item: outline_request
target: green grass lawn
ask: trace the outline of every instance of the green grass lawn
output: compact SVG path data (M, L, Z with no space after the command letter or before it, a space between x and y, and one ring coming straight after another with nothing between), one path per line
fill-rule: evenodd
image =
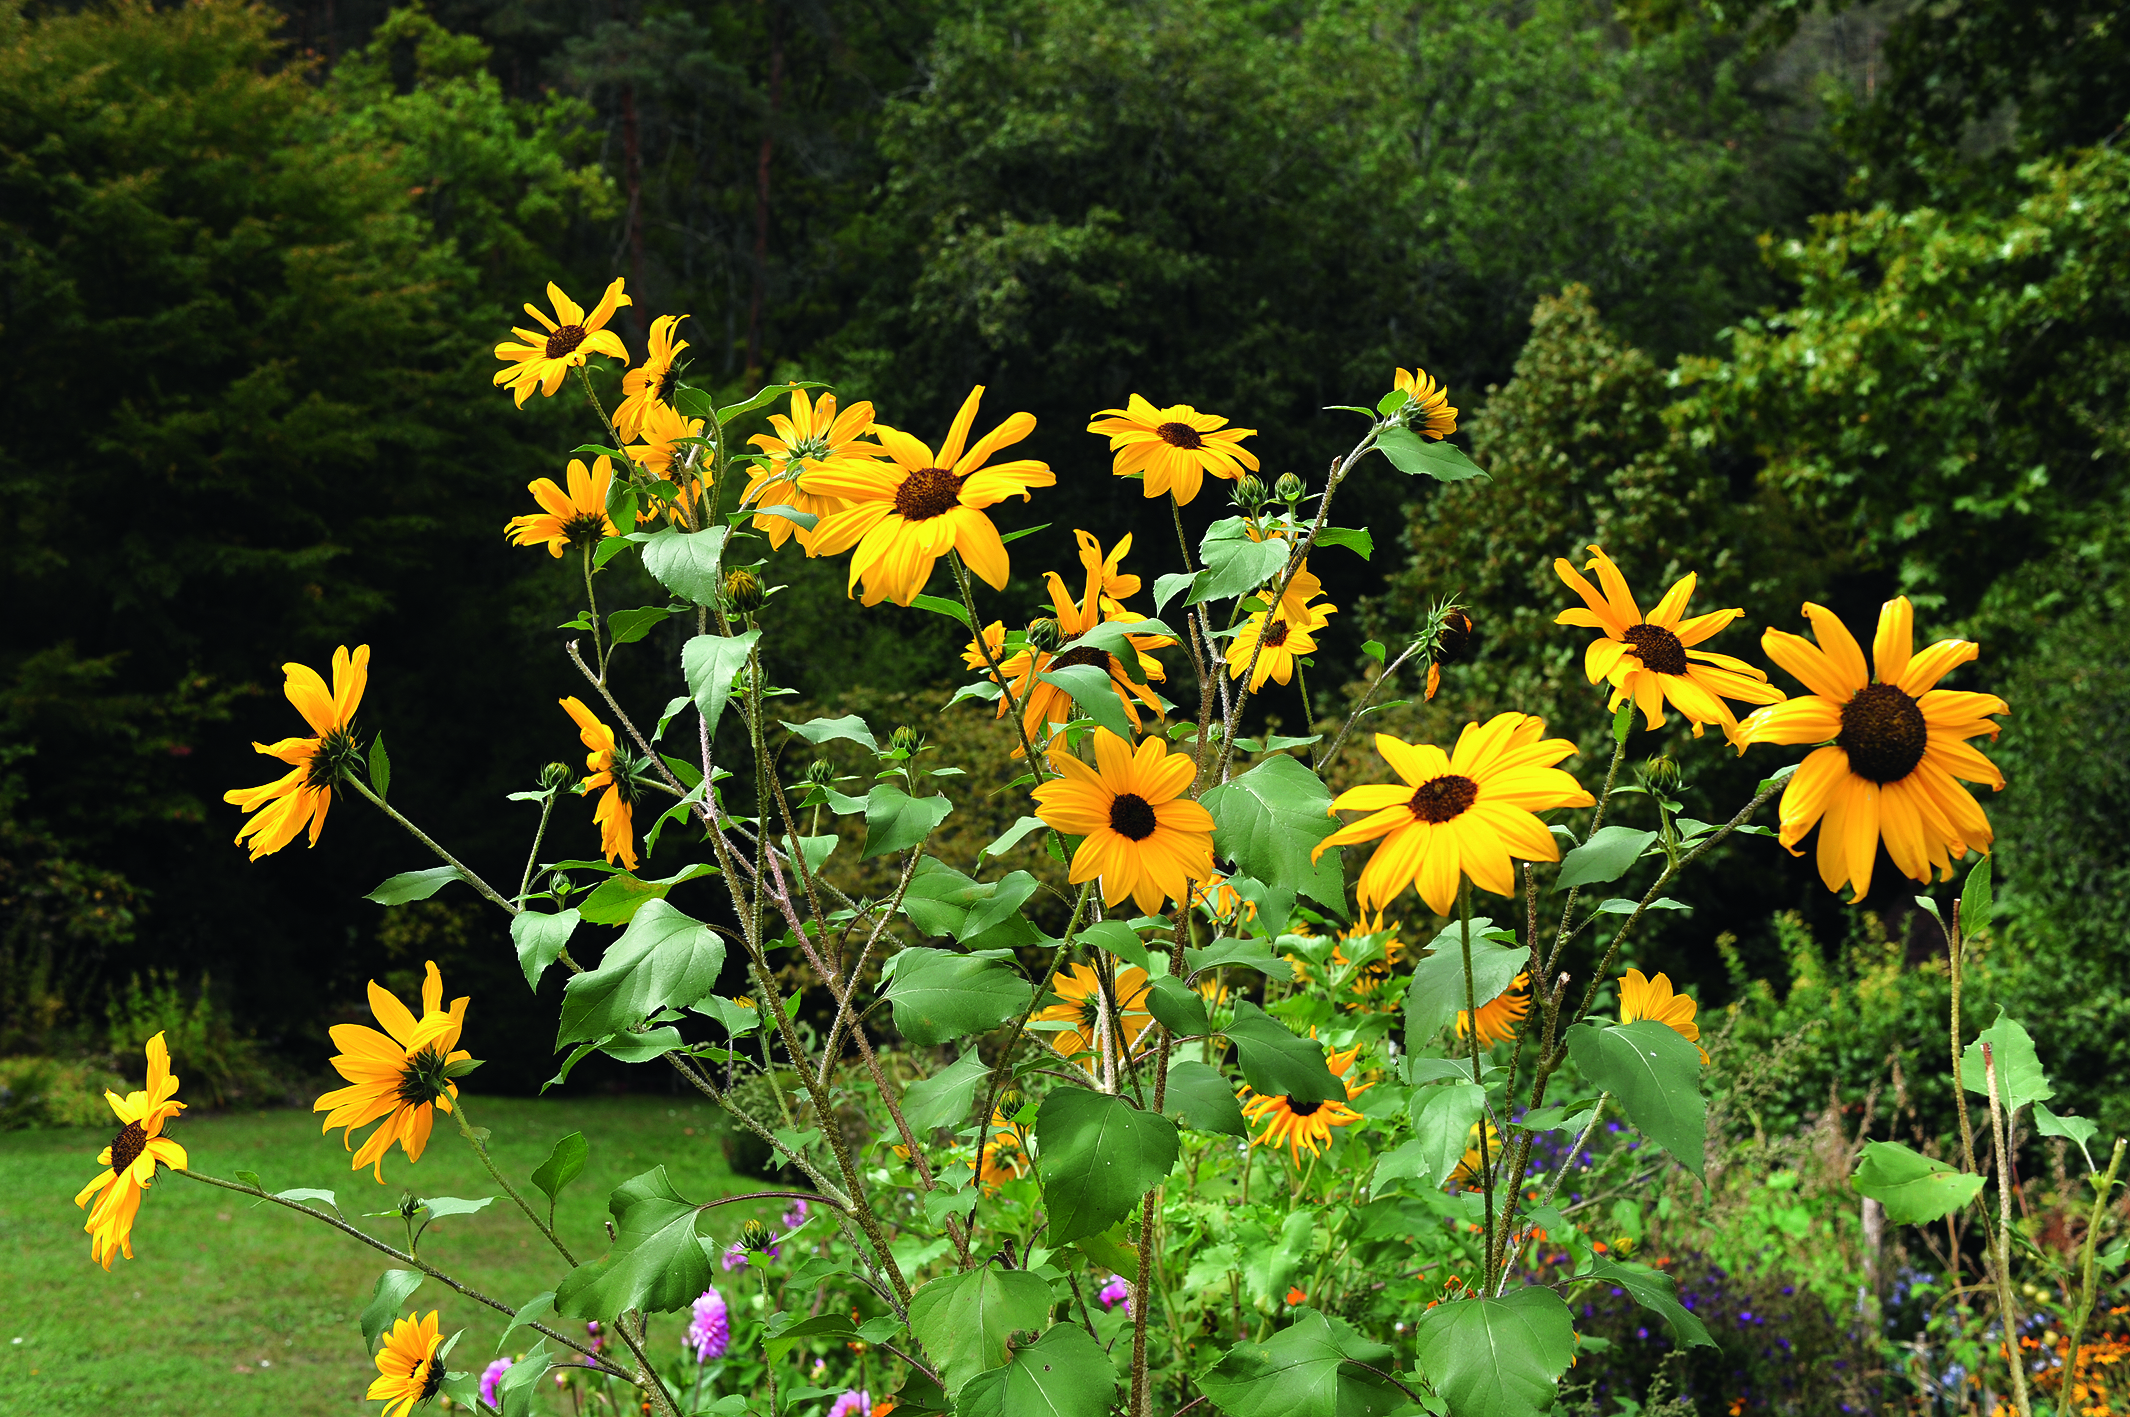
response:
M109 1132L68 1130L0 1133L0 1412L75 1417L124 1412L170 1417L278 1417L358 1413L373 1369L356 1322L388 1257L294 1212L165 1174L148 1193L133 1232L134 1260L118 1259L108 1275L93 1263L73 1194L97 1172L94 1160ZM490 1130L497 1163L520 1189L558 1136L581 1130L590 1145L589 1164L558 1207L558 1230L580 1259L605 1253L605 1200L612 1186L663 1161L681 1194L704 1199L758 1186L726 1171L713 1109L681 1099L618 1098L548 1101L475 1097L472 1116ZM389 1152L383 1186L351 1168L338 1135L324 1137L311 1113L287 1111L183 1120L171 1130L200 1172L226 1177L240 1169L256 1171L269 1190L309 1187L335 1190L351 1220L404 1250L404 1230L397 1218L355 1219L356 1212L388 1210L406 1190L476 1199L499 1190L445 1118L418 1166ZM555 1285L564 1268L506 1197L485 1211L435 1222L422 1240L423 1258L512 1306ZM430 1280L415 1293L409 1307L441 1310L444 1333L465 1329L451 1366L477 1369L490 1359L505 1317ZM687 1312L653 1318L650 1336L661 1354L678 1342ZM774 1215L768 1203L715 1212L716 1235L735 1229L750 1214Z

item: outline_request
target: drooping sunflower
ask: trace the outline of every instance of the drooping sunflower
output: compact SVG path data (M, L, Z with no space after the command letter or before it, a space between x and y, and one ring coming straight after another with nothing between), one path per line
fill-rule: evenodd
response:
M1100 1056L1106 1007L1097 972L1086 964L1075 964L1055 975L1050 988L1062 1001L1034 1013L1032 1021L1068 1023L1071 1027L1048 1034L1051 1047L1068 1060L1080 1054L1080 1066L1091 1073L1096 1070L1094 1059ZM1135 1051L1154 1020L1146 1010L1149 982L1145 970L1130 965L1115 972L1116 999L1121 1014L1117 1026L1129 1050Z
M546 331L513 328L520 343L502 342L495 346L494 354L509 365L495 374L494 385L511 387L520 408L536 387L545 396L553 396L570 369L583 366L592 352L606 355L628 365L629 355L618 335L604 326L618 309L633 302L623 291L623 280L618 277L612 281L589 316L553 282L546 291L556 314L553 319L529 302L523 309Z
M1407 370L1400 368L1395 371L1394 388L1408 394L1407 416L1415 431L1427 437L1439 440L1456 431L1459 409L1447 405L1447 388L1438 383L1422 369Z
M1707 723L1718 723L1734 741L1738 725L1726 698L1763 706L1780 703L1784 697L1763 672L1742 660L1693 648L1716 634L1744 612L1733 608L1682 619L1698 578L1691 572L1677 581L1645 619L1618 567L1593 543L1587 569L1597 570L1603 593L1563 558L1553 562L1557 576L1583 599L1586 607L1563 610L1554 623L1601 630L1605 637L1591 642L1586 649L1585 672L1591 684L1605 679L1613 685L1612 710L1630 699L1642 711L1649 729L1661 727L1667 700L1688 720L1695 738Z
M1476 627L1471 615L1461 608L1451 608L1445 612L1430 651L1424 698L1431 701L1440 688L1442 666L1461 662L1470 652Z
M1445 1184L1467 1189L1477 1189L1485 1160L1485 1169L1496 1169L1501 1165L1502 1151L1499 1133L1490 1120L1472 1125L1468 1133L1468 1148ZM1479 1140L1482 1126L1485 1132L1486 1151L1483 1159Z
M671 406L673 391L678 381L680 352L690 347L688 341L676 339L678 323L689 315L661 316L654 319L649 330L649 351L644 362L624 375L622 383L624 399L614 413L615 428L624 442L636 440L640 436L645 418L653 407Z
M923 589L939 556L957 550L971 571L996 589L1003 589L1010 573L1009 557L998 531L983 510L1015 494L1028 501L1032 488L1053 486L1056 478L1045 462L1025 458L985 466L997 451L1026 439L1036 425L1032 414L1015 413L972 445L967 441L985 386L978 385L962 404L938 453L907 433L876 423L872 430L892 461L886 464L848 457L802 474L808 492L843 499L846 507L823 518L814 529L813 555L835 555L854 548L847 589L864 584L863 605L872 606L887 598L907 607Z
M1232 481L1261 466L1256 455L1241 446L1241 440L1255 435L1255 429L1229 428L1225 416L1201 413L1187 404L1158 408L1136 393L1129 396L1126 408L1102 410L1089 424L1086 431L1108 436L1115 476L1141 474L1148 499L1172 494L1178 505L1187 504L1198 494L1205 474Z
M1946 673L1980 654L1974 641L1944 640L1914 653L1911 604L1900 596L1882 606L1873 647L1876 679L1868 672L1860 646L1837 616L1815 603L1803 606L1818 641L1817 648L1800 636L1767 629L1761 643L1769 657L1805 684L1811 694L1756 711L1741 724L1741 743L1824 744L1806 757L1789 780L1781 802L1780 841L1796 856L1803 836L1819 825L1818 869L1830 891L1850 884L1858 900L1869 892L1878 841L1883 840L1896 867L1912 879L1927 881L1934 866L1943 880L1970 848L1987 855L1994 834L1977 801L1957 780L2004 787L2002 772L1965 740L1999 732L1989 716L2009 713L2006 702L1993 695L1935 689Z
M1675 994L1667 976L1661 972L1652 979L1647 978L1637 969L1630 969L1620 978L1620 1022L1626 1024L1645 1019L1662 1023L1696 1045L1704 1065L1710 1061L1707 1051L1699 1046L1700 1031L1695 1019L1698 1009L1696 1002L1687 996Z
M145 1043L146 1075L143 1089L122 1097L107 1090L106 1101L123 1126L96 1159L105 1169L73 1198L77 1207L88 1207L92 1195L96 1200L83 1227L92 1240L92 1259L108 1271L118 1253L133 1259L129 1236L144 1193L152 1184L157 1163L179 1170L189 1164L184 1147L162 1135L163 1126L187 1105L174 1099L180 1080L169 1072L169 1057L164 1034L160 1031Z
M441 1007L443 988L437 965L428 961L422 991L422 1013L418 1018L388 991L372 980L367 987L371 1011L386 1032L351 1024L333 1025L329 1035L341 1052L328 1061L350 1085L319 1096L313 1111L328 1113L321 1130L343 1129L344 1145L354 1151L351 1170L370 1164L380 1185L383 1155L397 1142L412 1163L420 1159L431 1133L436 1109L450 1114L457 1088L448 1075L451 1065L471 1058L457 1046L469 997L455 999L447 1012ZM380 1118L384 1119L359 1150L353 1148L352 1131Z
M284 663L284 694L314 731L314 738L287 738L270 745L254 742L255 751L290 764L293 770L276 781L253 788L226 791L224 800L253 815L234 838L242 846L248 837L251 861L283 849L307 826L310 846L317 843L332 799L333 788L359 755L352 724L366 686L370 650L366 644L351 653L343 646L336 649L331 662L333 681L329 692L322 677L305 665Z
M1312 634L1325 626L1336 607L1327 604L1308 607L1305 618L1290 618L1284 602L1278 612L1257 611L1250 615L1239 633L1232 638L1224 658L1231 678L1239 679L1248 674L1250 692L1259 692L1269 678L1285 686L1292 678L1298 657L1314 653L1317 646Z
M1387 734L1375 735L1376 748L1404 783L1356 787L1339 795L1330 810L1369 812L1316 844L1313 859L1332 847L1384 838L1360 876L1357 897L1363 909L1383 909L1410 884L1434 913L1448 915L1455 902L1460 872L1484 889L1506 896L1514 893L1513 859L1559 861L1556 839L1535 813L1562 808L1592 806L1595 800L1555 764L1576 751L1569 739L1544 739L1542 719L1507 711L1482 725L1468 722L1450 756L1431 745L1411 745Z
M677 440L702 436L706 420L685 418L667 405L658 404L651 407L642 420L642 441L625 447L625 453L653 479L667 481L675 485L682 501L689 497L697 477L686 468L686 455L691 449Z
M1520 972L1502 994L1478 1007L1478 1037L1482 1046L1513 1040L1528 1011L1529 1001L1527 994L1528 975ZM1461 1038L1468 1035L1472 1028L1470 1015L1464 1010L1458 1010L1455 1022L1456 1035Z
M386 1403L379 1417L405 1417L417 1403L428 1403L440 1390L447 1374L436 1353L442 1342L437 1310L423 1318L401 1317L395 1323L374 1358L380 1373L366 1392L366 1400L379 1400Z
M864 439L873 426L874 405L864 400L840 412L832 392L812 401L804 389L792 391L788 414L769 415L775 434L756 434L748 440L770 457L769 467L755 467L740 503L742 507L784 507L822 519L847 508L844 499L819 492L810 486L817 471L849 461L861 470L877 469L885 449ZM778 547L795 534L802 548L813 555L819 523L805 528L784 516L759 514L752 525Z
M559 702L579 728L581 742L589 750L586 760L588 776L577 785L578 794L586 796L604 786L606 790L595 810L595 823L601 830L602 853L610 863L618 858L626 869L634 872L638 863L633 837L633 811L636 789L635 777L612 731L582 701L571 695Z
M1075 885L1099 877L1105 904L1112 906L1130 897L1144 914L1158 911L1165 900L1187 900L1189 882L1211 878L1213 820L1205 808L1184 796L1195 777L1195 764L1187 754L1170 754L1159 736L1143 739L1137 749L1105 728L1096 728L1092 736L1097 765L1092 768L1067 754L1054 752L1050 760L1062 775L1032 789L1041 820L1063 834L1085 837L1072 857L1069 879Z
M504 530L512 543L519 546L545 545L553 557L560 558L568 548L594 546L603 538L619 535L605 508L614 470L609 456L598 456L589 470L581 459L571 459L566 470L567 491L548 478L536 478L527 488L543 511L510 519Z
M1325 1061L1330 1072L1346 1085L1346 1101L1298 1102L1287 1096L1269 1095L1249 1096L1242 1109L1246 1121L1252 1124L1262 1121L1267 1124L1264 1131L1252 1139L1255 1146L1289 1146L1297 1166L1305 1148L1312 1157L1320 1155L1331 1139L1333 1129L1360 1122L1363 1116L1348 1105L1374 1084L1367 1083L1357 1086L1345 1077L1360 1050L1360 1044L1343 1054L1333 1049Z

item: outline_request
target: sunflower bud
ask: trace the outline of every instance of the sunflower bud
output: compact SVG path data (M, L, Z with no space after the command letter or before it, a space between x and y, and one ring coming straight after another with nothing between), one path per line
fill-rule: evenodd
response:
M907 756L914 756L922 747L925 741L923 733L908 724L896 728L890 736L890 752L899 752Z
M1299 502L1306 493L1306 485L1300 477L1290 472L1281 475L1275 485L1274 494L1278 499L1291 505Z
M1255 512L1266 499L1266 488L1260 479L1253 475L1245 474L1238 479L1232 493L1232 503L1247 514Z
M740 1249L750 1253L766 1253L774 1246L774 1234L760 1220L750 1220L742 1227L737 1243Z
M1025 1102L1025 1097L1017 1087L1009 1086L1000 1093L997 1104L997 1110L1000 1115L1009 1119L1017 1114Z
M825 787L834 780L835 773L834 766L825 759L817 759L808 766L805 772L805 779L809 784Z
M1055 652L1065 639L1062 624L1054 618L1045 617L1031 620L1027 627L1028 642L1036 649L1046 653Z
M542 768L540 776L541 787L548 792L557 792L569 786L575 780L575 772L569 764L557 761L549 763Z
M557 873L549 878L549 888L558 904L566 901L575 889L574 884L570 877L561 873Z
M1470 649L1476 624L1464 609L1452 608L1444 614L1436 634L1431 657L1435 664L1453 664L1465 658Z
M1677 789L1682 779L1680 765L1668 755L1657 755L1646 760L1636 769L1644 784L1651 788L1668 792Z
M760 578L751 570L743 567L728 571L723 583L724 600L729 608L742 614L750 614L760 609L766 598Z

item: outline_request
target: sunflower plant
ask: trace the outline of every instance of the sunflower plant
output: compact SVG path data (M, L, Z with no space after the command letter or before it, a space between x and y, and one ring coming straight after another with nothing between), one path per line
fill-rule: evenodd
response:
M1740 611L1688 613L1691 574L1643 613L1623 570L1593 546L1597 585L1562 560L1590 680L1610 690L1612 757L1583 777L1573 742L1523 712L1474 719L1446 746L1366 732L1378 693L1404 673L1432 699L1476 640L1472 616L1447 599L1390 655L1345 720L1250 735L1272 694L1306 695L1308 655L1331 614L1310 559L1369 550L1368 532L1333 522L1341 489L1368 457L1444 481L1484 476L1451 442L1458 412L1425 370L1400 370L1320 484L1260 478L1247 427L1138 394L1086 425L1108 448L1041 446L1030 414L985 409L979 385L932 443L815 384L789 383L726 404L686 377L679 316L660 316L643 366L605 324L629 300L616 280L589 315L560 290L496 351L517 402L576 383L597 427L503 533L558 562L585 600L557 647L583 685L549 712L588 757L527 770L536 823L516 880L481 874L393 806L384 740L360 722L370 648L335 653L331 680L291 663L286 694L313 734L259 746L287 775L229 795L254 860L321 835L334 793L362 798L437 862L387 879L369 897L390 908L462 881L506 918L526 985L563 970L556 1081L593 1053L676 1076L773 1157L789 1186L708 1200L682 1195L656 1165L612 1191L604 1237L564 1235L553 1202L585 1167L584 1140L565 1136L530 1176L505 1174L476 1122L480 1001L453 999L433 963L415 1002L370 985L375 1024L333 1028L339 1086L316 1101L358 1173L414 1172L440 1125L481 1157L496 1196L406 1198L403 1242L351 1220L330 1192L279 1190L249 1171L210 1176L161 1131L182 1106L160 1039L83 1204L95 1262L122 1255L157 1170L267 1200L386 1258L361 1324L390 1414L437 1398L520 1417L562 1387L616 1411L1026 1414L1527 1414L1548 1408L1579 1347L1574 1299L1593 1284L1629 1292L1687 1346L1711 1341L1664 1272L1603 1231L1588 1175L1644 1185L1652 1167L1704 1170L1704 1052L1691 998L1616 962L1673 881L1735 835L1798 851L1813 832L1827 886L1866 891L1877 844L1920 881L1991 845L1969 783L2003 784L1977 748L2006 704L1938 683L1976 651L1960 641L1915 651L1906 601L1881 616L1872 665L1829 612L1807 605L1818 644L1770 629L1765 653L1810 692L1790 699L1764 670L1712 648ZM984 778L930 762L916 726L778 716L762 646L808 633L773 598L780 564L847 556L849 594L880 614L945 615L970 636L946 716L989 714L1010 737ZM1150 584L1091 528L1025 623L1009 613L1016 506L1101 475L1100 455L1174 510L1175 558ZM1716 823L1683 816L1668 758L1623 775L1631 744L1677 710L1715 753L1815 745ZM553 1254L553 1284L536 1296L487 1295L419 1252L430 1220L492 1203L512 1210ZM498 1310L505 1356L468 1358L408 1299L431 1279ZM948 858L941 826L979 795L1018 804L1017 821L973 857ZM624 703L611 668L670 639L667 700ZM664 605L603 609L599 582L630 557L671 596ZM1373 744L1371 779L1334 792L1326 774L1356 733ZM1192 544L1179 509L1225 482L1233 510ZM722 897L708 919L678 909L672 888L707 877ZM549 841L596 831L598 856L573 859Z

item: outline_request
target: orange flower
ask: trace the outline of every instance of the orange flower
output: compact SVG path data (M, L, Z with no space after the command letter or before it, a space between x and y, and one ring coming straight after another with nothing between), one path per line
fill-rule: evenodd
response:
M450 1079L451 1066L471 1057L457 1047L469 998L461 997L443 1011L441 975L433 961L427 963L419 1018L373 980L367 986L372 1013L386 1030L385 1034L361 1025L334 1025L329 1032L341 1052L329 1061L350 1085L321 1095L313 1109L328 1114L321 1130L343 1129L345 1145L352 1149L352 1130L381 1118L385 1119L353 1157L352 1170L369 1164L381 1185L382 1156L397 1142L412 1163L420 1159L432 1131L434 1109L449 1113L458 1088Z
M1528 1011L1529 1000L1524 991L1528 983L1528 973L1519 973L1508 988L1494 1000L1480 1005L1478 1012L1478 1035L1482 1046L1512 1040ZM1464 1037L1471 1031L1470 1016L1465 1010L1458 1010L1455 1023L1457 1036Z
M284 663L284 694L318 736L283 739L271 745L254 742L254 750L292 765L293 770L273 783L226 792L224 800L254 815L240 830L235 840L241 845L249 838L250 859L255 861L288 845L308 824L310 845L315 846L331 803L333 787L358 756L352 723L366 686L370 650L365 644L351 654L344 646L336 649L331 663L333 683L330 693L320 675L300 663Z
M590 751L585 761L589 775L576 787L580 795L587 795L603 786L606 790L595 812L595 823L600 827L603 853L610 863L618 858L626 869L633 872L639 864L633 842L632 817L636 784L611 728L596 717L580 700L572 696L559 701L579 727L582 744Z
M1421 369L1408 370L1395 369L1394 388L1408 394L1407 416L1416 431L1430 438L1439 440L1456 431L1458 408L1447 406L1447 390Z

